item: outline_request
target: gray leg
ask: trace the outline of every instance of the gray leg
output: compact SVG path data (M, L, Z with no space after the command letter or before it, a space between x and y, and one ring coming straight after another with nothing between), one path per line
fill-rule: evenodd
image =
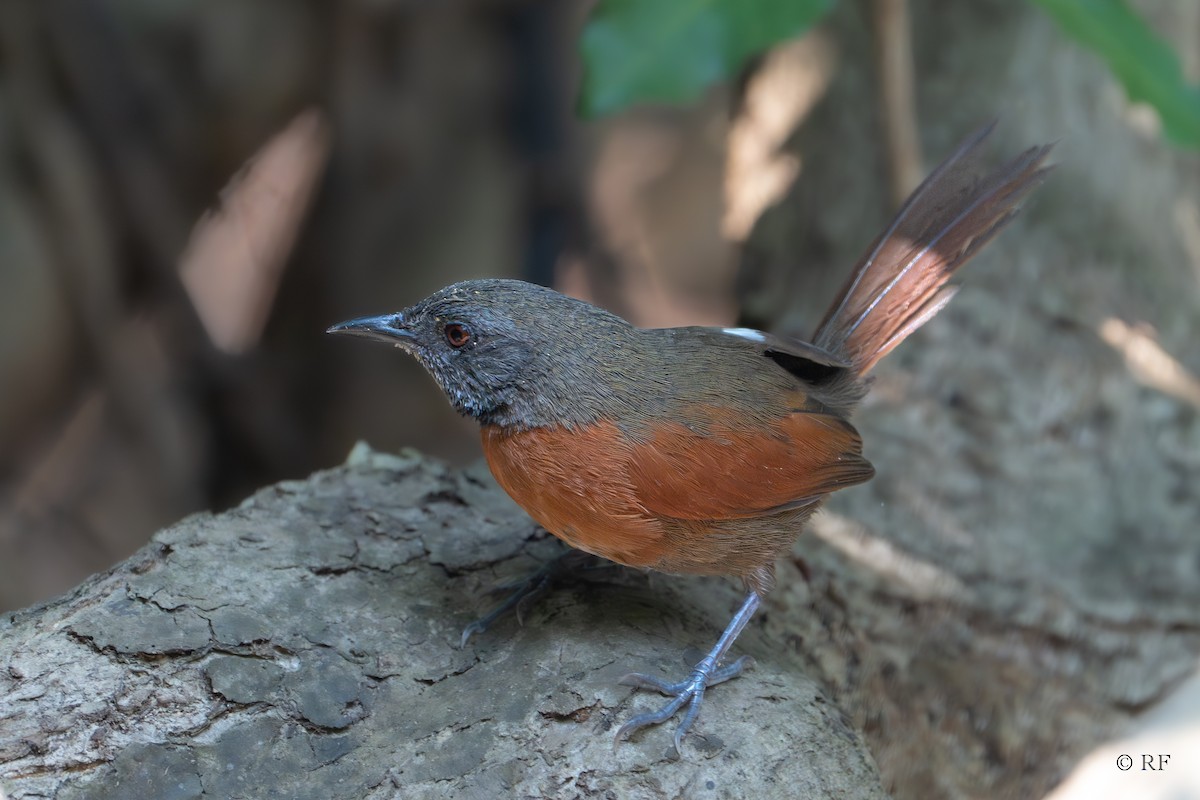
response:
M496 607L484 616L468 624L462 632L460 647L464 647L473 635L486 631L492 623L514 611L520 622L522 610L541 596L555 583L566 577L578 576L590 570L615 566L605 561L599 568L592 563L599 560L589 554L574 550L568 550L525 578L499 585L493 590L500 593L509 592L508 596Z
M674 735L674 745L677 755L683 737L698 715L706 688L738 676L748 667L754 665L750 656L743 656L728 666L720 667L719 663L760 605L761 598L757 592L751 590L711 651L695 666L688 679L677 683L669 683L659 678L640 673L631 673L619 680L621 684L643 689L651 689L673 698L656 712L641 714L629 720L616 733L614 745L641 728L665 722L687 703L688 708Z

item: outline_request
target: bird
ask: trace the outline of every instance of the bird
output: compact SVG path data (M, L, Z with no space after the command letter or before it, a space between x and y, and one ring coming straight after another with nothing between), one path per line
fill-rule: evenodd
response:
M982 154L994 122L974 132L917 187L858 262L809 341L747 328L707 327L640 328L605 310L542 286L511 279L478 279L455 283L399 312L349 320L328 328L329 333L360 336L394 345L422 364L458 412L479 422L485 458L499 486L540 525L573 548L631 567L668 573L734 577L742 581L745 598L712 648L681 681L640 673L625 675L621 683L668 696L663 707L631 717L615 734L614 747L639 729L666 722L687 706L673 737L675 752L699 713L707 688L741 675L752 662L747 655L725 664L729 650L775 584L775 560L790 549L807 521L830 493L868 481L875 473L849 417L868 391L872 367L942 309L957 290L950 279L1013 219L1027 195L1046 178L1051 145L1034 146L992 170L981 168Z

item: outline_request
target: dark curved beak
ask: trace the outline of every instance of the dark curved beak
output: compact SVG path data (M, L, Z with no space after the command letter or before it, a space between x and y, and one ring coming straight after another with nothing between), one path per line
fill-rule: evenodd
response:
M396 313L380 316L359 318L339 323L328 328L325 333L354 335L398 345L415 340L416 334L406 326L402 313Z

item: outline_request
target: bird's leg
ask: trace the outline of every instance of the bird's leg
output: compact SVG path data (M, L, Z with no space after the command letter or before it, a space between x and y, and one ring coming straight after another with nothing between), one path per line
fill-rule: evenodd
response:
M491 591L500 593L509 592L508 596L497 606L485 615L467 625L461 634L460 647L464 647L473 635L486 631L492 623L514 611L520 623L523 609L543 594L555 583L568 576L575 576L588 567L588 562L596 557L580 551L567 550L524 578L499 584Z
M709 653L696 665L687 679L677 683L669 683L659 678L641 673L630 673L621 678L619 683L642 689L651 689L673 698L658 711L638 715L626 722L616 733L614 745L641 728L665 722L686 704L688 708L674 735L674 748L678 755L681 740L698 715L706 688L738 676L754 663L751 657L743 656L727 666L721 667L720 662L759 606L762 597L755 591L750 591L741 606Z

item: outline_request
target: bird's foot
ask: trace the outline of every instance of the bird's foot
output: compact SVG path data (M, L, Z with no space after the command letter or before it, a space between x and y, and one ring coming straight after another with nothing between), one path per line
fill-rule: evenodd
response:
M630 734L644 727L660 724L670 719L686 704L688 708L675 733L673 741L676 755L679 756L681 740L697 717L707 688L738 676L755 662L748 656L744 656L721 668L720 663L737 637L760 605L761 598L757 591L750 591L714 646L695 667L687 680L677 683L669 683L658 678L640 673L630 673L618 682L637 688L651 689L673 698L657 711L639 715L625 723L615 734L614 747Z
M615 734L614 746L633 733L642 728L663 723L672 718L684 705L688 707L680 724L676 729L673 740L675 752L679 754L682 739L698 715L707 688L737 677L748 668L754 667L754 660L749 656L743 656L727 666L718 667L715 659L707 657L697 664L688 679L675 683L670 683L659 678L641 673L630 673L619 679L620 684L642 689L654 690L672 698L657 711L638 715L626 722Z
M484 632L497 620L511 613L515 613L519 624L523 624L523 611L564 577L576 575L585 570L595 568L588 566L588 562L595 559L591 555L577 551L568 551L553 559L531 574L524 578L499 584L492 589L492 593L509 594L502 602L484 616L467 625L461 634L460 647L464 647L473 635Z

